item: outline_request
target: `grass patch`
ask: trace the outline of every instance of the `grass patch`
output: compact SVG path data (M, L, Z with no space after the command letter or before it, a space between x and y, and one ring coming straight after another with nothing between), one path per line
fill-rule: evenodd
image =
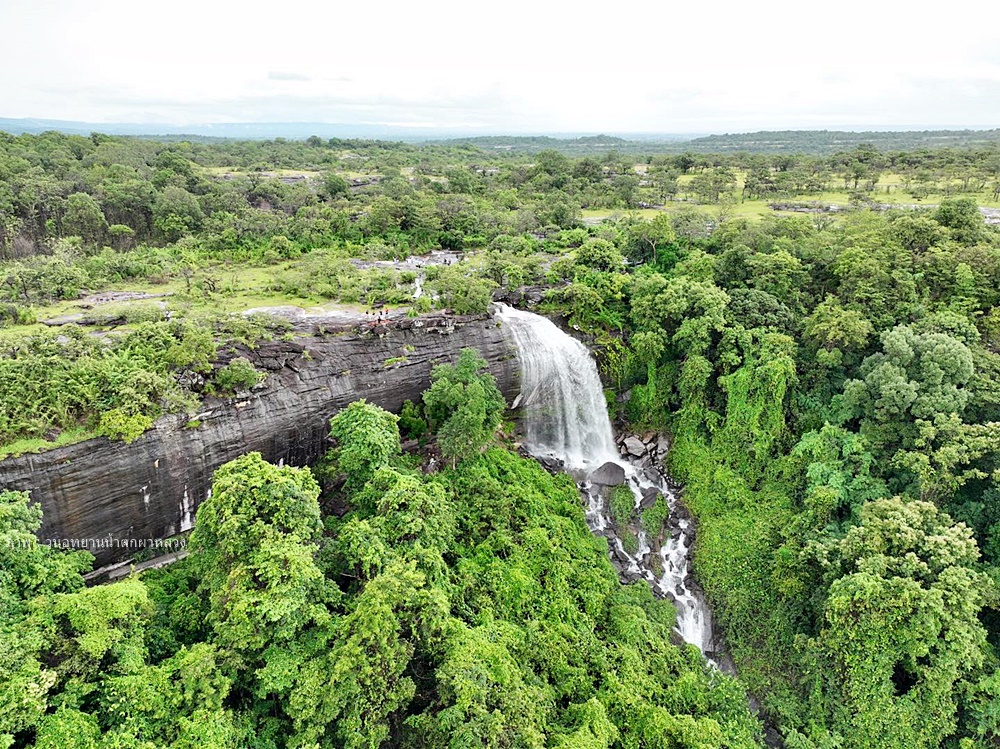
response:
M641 523L644 530L650 538L658 538L661 532L664 523L669 516L669 506L664 498L661 494L656 500L653 506L642 511L641 516Z
M201 169L204 174L214 176L221 176L226 174L230 174L238 176L248 176L254 171L235 166L202 166ZM269 174L279 177L286 176L296 176L301 175L310 178L314 178L319 177L321 173L319 171L304 169L274 168L268 168L263 170Z
M43 438L25 438L0 446L0 460L12 457L18 457L25 454L35 454L81 442L99 436L95 431L82 427L63 430L54 440L47 440Z
M635 514L635 503L634 496L627 485L622 484L614 487L611 493L609 504L610 511L616 525L620 529L629 523L633 518Z
M620 537L624 550L628 553L633 555L637 553L639 548L639 543L637 535L630 530L625 530L620 533Z

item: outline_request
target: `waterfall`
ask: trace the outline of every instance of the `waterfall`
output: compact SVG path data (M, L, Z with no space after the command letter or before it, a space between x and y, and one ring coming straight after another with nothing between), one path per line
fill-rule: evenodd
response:
M522 411L526 446L533 455L561 460L569 470L595 467L618 458L602 386L588 349L580 342L564 333L547 318L501 305L498 315L516 344L521 368L521 394L516 404Z
M517 348L522 388L512 407L520 409L525 449L537 458L550 462L557 461L576 479L587 502L586 519L593 533L607 537L612 558L625 580L647 579L656 595L672 600L677 611L677 633L706 654L714 651L710 613L701 595L691 587L687 560L694 530L687 519L677 519L658 552L660 571L654 571L654 552L644 531L638 530L638 551L630 554L616 535L606 500L610 489L605 478L601 483L590 480L598 474L617 473L617 483L625 483L632 492L637 512L646 497L662 493L673 515L677 499L665 478L654 468L619 456L602 387L595 364L587 348L544 317L500 304L496 313Z

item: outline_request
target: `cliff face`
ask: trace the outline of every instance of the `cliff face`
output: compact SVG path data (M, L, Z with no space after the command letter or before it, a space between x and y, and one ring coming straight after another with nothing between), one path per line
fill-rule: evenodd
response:
M240 352L269 375L262 388L236 399L209 401L190 427L186 416L163 417L144 435L129 445L100 438L38 454L0 461L0 488L29 491L45 512L40 539L62 539L89 547L99 567L128 557L147 539L161 539L190 528L198 505L209 492L214 469L245 452L258 451L269 461L304 466L325 452L329 417L360 397L397 413L406 399L417 401L428 384L433 365L454 361L464 346L479 349L508 401L514 395L517 361L497 322L484 316L463 318L436 316L402 320L378 327L333 324L319 320L307 324L311 334L288 341L263 342L257 350Z

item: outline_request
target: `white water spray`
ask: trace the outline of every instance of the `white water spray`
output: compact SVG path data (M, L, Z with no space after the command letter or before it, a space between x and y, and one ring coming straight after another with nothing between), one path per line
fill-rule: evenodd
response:
M676 500L665 478L651 467L642 468L618 455L601 382L594 362L587 348L544 317L499 304L497 314L516 346L521 369L521 392L513 406L521 409L526 449L535 457L559 461L577 479L588 503L586 514L589 527L596 534L608 537L611 554L619 563L626 578L648 580L657 596L672 599L677 610L677 630L683 639L708 654L714 651L710 613L701 596L689 587L688 553L694 531L687 519L678 520L679 533L668 534L659 551L663 571L658 576L650 565L653 551L643 531L638 532L639 550L630 555L614 533L601 487L589 481L592 473L609 462L620 467L634 496L636 508L651 489L663 494L673 514Z
M568 469L593 468L618 458L603 391L595 366L588 350L582 343L562 332L549 319L500 304L498 315L516 344L521 365L521 394L515 404L521 408L527 447L534 456L561 459Z

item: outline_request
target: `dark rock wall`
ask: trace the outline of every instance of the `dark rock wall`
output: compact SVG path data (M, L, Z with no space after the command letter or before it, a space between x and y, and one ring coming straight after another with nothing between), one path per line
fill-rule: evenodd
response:
M209 491L214 469L245 452L259 451L266 460L300 466L312 462L325 451L329 417L361 397L397 413L406 399L418 400L428 385L432 365L455 360L463 346L479 349L509 401L515 390L517 360L497 322L484 316L468 318L431 316L404 320L377 327L312 324L312 333L289 341L264 342L255 351L241 352L269 375L263 386L242 397L207 402L193 426L185 416L166 416L138 440L128 445L101 438L38 454L0 461L0 488L30 491L33 500L40 503L45 514L39 538L83 540L97 557L96 567L130 556L129 546L141 539L160 539L190 528L197 506ZM107 539L105 547L87 539Z

